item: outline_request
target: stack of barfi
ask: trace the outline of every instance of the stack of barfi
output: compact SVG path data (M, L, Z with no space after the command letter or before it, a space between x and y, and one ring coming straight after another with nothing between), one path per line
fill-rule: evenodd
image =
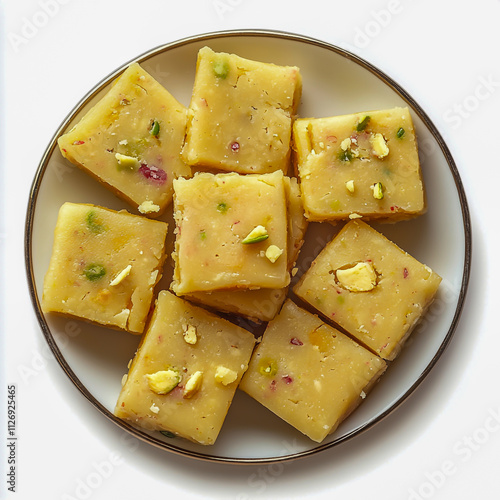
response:
M303 82L299 68L255 61L203 47L199 52L191 101L186 108L136 63L127 68L104 97L68 132L59 138L60 153L129 203L136 214L85 204L65 203L61 209L56 227L53 252L44 284L43 309L144 335L123 382L114 414L148 430L156 430L206 445L215 443L238 387L315 442L322 442L359 405L401 349L412 330L434 298L442 278L367 224L370 220L396 222L425 213L426 200L414 127L407 107L320 118L297 118ZM341 230L298 275L291 297L289 285L300 267L299 255L309 223L345 223ZM174 222L173 277L168 289L155 293L166 256L167 223L155 219L171 204ZM261 338L235 324L242 318L267 324Z

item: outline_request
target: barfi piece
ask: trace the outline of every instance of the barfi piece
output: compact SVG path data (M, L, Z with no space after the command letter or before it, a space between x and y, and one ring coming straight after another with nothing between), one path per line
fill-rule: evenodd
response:
M298 307L292 301L287 300L278 316L270 322L251 360L249 367L240 384L240 388L277 415L316 442L320 442L329 434L335 431L341 421L357 407L387 366L383 360L324 322L316 316Z
M286 297L287 288L275 289L262 288L257 290L199 292L187 295L186 298L224 312L233 313L246 317L254 321L268 321L275 317ZM295 178L284 177L287 200L288 228L288 239L287 243L288 255L288 267L289 271L294 266L304 240L304 235L307 228L307 222L304 215L299 186Z
M152 301L154 287L161 277L165 253L164 248L168 225L164 222L151 220L122 211L118 212L104 208L86 204L65 203L60 210L55 230L53 250L43 289L42 310L72 316L138 334L143 332Z
M116 405L115 415L150 430L165 430L200 444L209 445L215 442L222 426L239 382L246 369L255 344L255 338L251 333L179 298L167 291L160 291L151 322L132 363Z
M213 52L208 46L199 51L185 146L183 152L184 161L192 166L244 173L268 173L280 169L286 174L289 168L292 117L296 113L301 94L302 84L299 68L252 61L230 54Z
M362 216L365 220L378 219L393 221L414 217L423 213L427 209L413 124L408 108L392 109L317 119L299 119L294 124L294 141L296 152L296 166L300 180L306 215L311 221L334 221Z
M369 348L389 361L395 358L415 325L432 301L442 280L432 269L421 263L362 221L357 220L347 223L334 239L324 248L294 288L294 293L318 310L329 320L338 324Z
M173 256L175 265L172 289L178 295L194 292L223 289L282 288L289 284L290 278L287 268L287 215L285 190L282 171L278 171L271 174L253 175L197 173L192 179L178 179L174 181L174 213L177 234Z
M159 215L171 201L173 192L172 184L174 177L191 175L191 169L182 160L180 155L184 139L187 119L187 109L173 98L174 97L135 62L118 78L111 89L81 120L73 129L59 138L58 143L63 156L92 176L143 214L154 216Z

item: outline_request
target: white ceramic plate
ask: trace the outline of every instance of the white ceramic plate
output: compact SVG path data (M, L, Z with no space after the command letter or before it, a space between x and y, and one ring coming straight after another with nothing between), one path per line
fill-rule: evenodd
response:
M247 463L280 461L306 456L331 447L368 429L392 411L410 395L436 362L451 338L460 316L468 283L470 264L471 231L466 199L454 161L441 136L419 105L393 80L365 61L339 48L320 41L292 34L252 30L201 35L159 47L135 59L181 102L188 106L194 77L197 51L206 44L215 50L236 53L242 57L300 67L304 86L299 115L318 117L409 105L414 120L419 142L421 161L428 199L428 213L416 219L391 225L374 225L405 250L440 274L443 282L436 300L410 338L405 348L361 406L322 444L314 443L246 395L238 390L216 444L208 448L177 438L168 438L157 432L148 433L114 417L112 412L120 390L122 377L139 343L139 337L78 321L42 314L40 304L44 275L47 270L52 248L52 236L60 206L66 201L94 203L114 209L131 208L61 157L56 144L57 138L75 123L106 90L111 82L128 64L114 71L83 98L56 132L42 159L33 183L26 223L26 267L34 306L42 331L59 363L79 391L105 416L127 431L150 444L188 456L215 461ZM312 224L309 229L298 266L303 272L337 229L327 224ZM161 284L168 287L168 277Z

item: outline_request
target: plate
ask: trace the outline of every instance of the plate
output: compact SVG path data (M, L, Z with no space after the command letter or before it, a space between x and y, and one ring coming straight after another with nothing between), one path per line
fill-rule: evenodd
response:
M189 104L198 49L206 45L217 51L231 52L246 58L300 67L303 78L303 96L298 115L320 117L408 105L413 118L418 138L421 163L428 200L428 213L413 220L374 226L406 251L438 272L444 278L437 297L425 316L417 326L402 352L360 407L341 424L337 431L320 444L311 441L241 391L237 392L217 442L209 447L139 429L115 417L112 412L121 387L121 379L139 343L139 337L71 319L42 314L40 304L44 275L48 267L53 243L52 236L59 208L65 201L94 203L118 210L131 208L62 157L57 147L57 138L74 125L89 108L106 92L110 84L132 61L115 70L86 95L74 108L55 133L42 158L32 185L26 219L25 254L28 281L34 309L42 331L56 359L75 386L100 413L131 434L152 445L185 456L218 462L235 463L270 463L306 457L333 447L366 431L394 410L414 391L435 364L452 338L463 307L470 273L471 231L466 196L452 155L438 131L424 111L406 91L376 67L345 50L325 42L295 34L256 30L238 30L199 35L158 47L134 59L185 105ZM298 266L303 271L338 229L328 224L310 224ZM162 286L168 287L168 279L164 278Z

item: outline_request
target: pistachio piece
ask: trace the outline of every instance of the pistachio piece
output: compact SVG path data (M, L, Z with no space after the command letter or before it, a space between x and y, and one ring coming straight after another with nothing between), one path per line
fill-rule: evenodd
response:
M373 192L373 196L375 199L382 200L384 196L383 187L383 186L381 182L377 182L372 186Z
M242 240L242 244L252 244L260 242L266 240L269 236L266 228L262 225L258 225Z
M202 384L203 376L203 372L197 370L187 381L184 388L183 393L183 398L190 398L196 393L200 390Z
M116 152L115 157L118 162L118 166L119 170L135 170L139 168L140 164L139 160L137 158L130 156L124 155Z
M162 395L166 394L173 390L181 381L181 375L176 369L170 368L170 369L159 371L155 373L146 375L150 389L157 394Z
M275 245L271 245L265 250L265 255L267 258L271 263L275 263L278 258L282 255L283 251L282 249Z
M159 212L160 208L159 206L155 204L150 200L145 200L145 201L141 203L138 207L138 211L141 213L146 214L155 212Z
M345 182L346 189L351 193L353 193L355 189L354 182L354 180L350 180Z
M183 325L184 334L183 332L183 334L185 342L189 344L193 345L197 343L197 330L195 326L193 325Z
M364 292L372 290L377 285L377 275L371 263L367 262L359 262L355 265L344 269L337 269L335 273L337 280L342 287L352 292Z
M385 140L381 133L371 134L370 141L372 147L374 155L381 159L385 157L389 154L389 149Z
M105 267L101 265L96 263L91 263L93 264L89 264L84 270L83 273L88 280L93 282L98 280L101 278L106 275L106 271Z
M230 69L229 62L228 62L226 57L220 55L218 58L213 61L212 66L215 76L221 79L226 79L228 75Z
M370 120L370 116L368 115L366 115L360 119L356 126L356 131L360 132L365 130Z
M237 372L221 365L217 367L215 374L215 380L225 386L226 386L235 381L238 376Z

